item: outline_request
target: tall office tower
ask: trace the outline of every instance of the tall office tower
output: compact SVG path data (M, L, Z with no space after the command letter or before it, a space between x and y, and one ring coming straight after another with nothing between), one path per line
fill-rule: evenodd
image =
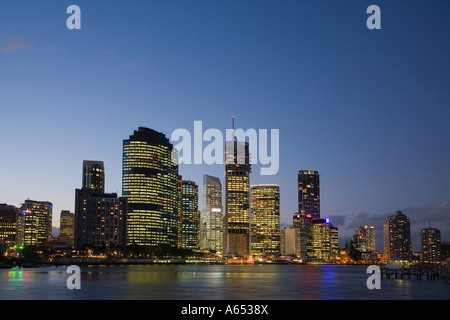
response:
M104 165L103 161L92 161L85 160L83 163L83 181L82 188L87 190L91 190L98 193L104 193L105 187L105 176Z
M410 229L410 223L409 219L405 214L398 210L394 215L388 217L383 226L384 230L384 253L389 261L390 260L398 258L404 260L410 260L412 256L411 234Z
M24 216L21 210L15 206L4 204L0 204L0 244L9 246L14 245L18 245L20 246L24 244Z
M421 238L422 258L424 262L433 263L439 262L441 259L441 239L440 230L435 228L426 228L421 230Z
M280 251L280 194L279 185L269 184L251 185L251 225L250 232L251 234L250 241L251 246L250 250L252 254L270 256L279 255Z
M181 230L181 248L188 249L199 249L200 219L200 215L198 209L198 187L194 181L188 181L182 180L182 207Z
M249 146L247 142L239 142L235 140L233 141L226 141L225 146L225 223L224 246L225 253L245 256L249 254L250 202L250 178L251 168L249 150Z
M222 194L222 186L219 178L207 175L203 175L203 183L202 192L203 196L202 205L202 248L219 252L223 252L223 217Z
M179 243L179 231L178 226L180 210L180 180L177 159L173 155L176 150L165 135L148 128L140 127L128 139L123 141L123 158L122 195L128 199L127 226L127 244L150 245L157 245L164 244L176 247Z
M298 213L307 218L320 218L320 196L319 175L318 171L308 170L300 170L298 174Z
M302 258L305 258L304 250L310 251L312 247L312 234L309 228L313 219L320 218L320 196L319 175L318 171L310 170L299 170L298 177L298 214L300 215L299 226L301 232ZM311 255L313 253L307 253L307 255Z
M74 214L67 210L62 210L60 216L60 231L59 240L65 243L68 247L73 247L74 243Z
M24 215L24 245L39 245L46 241L50 241L52 236L52 216L53 206L51 202L30 200L28 199L22 204L21 209Z

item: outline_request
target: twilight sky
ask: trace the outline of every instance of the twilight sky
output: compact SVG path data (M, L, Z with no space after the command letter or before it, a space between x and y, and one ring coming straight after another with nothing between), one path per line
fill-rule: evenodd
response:
M74 210L75 188L81 187L82 160L103 160L106 168L106 191L121 193L122 142L140 125L171 135L175 129L184 128L193 133L194 121L202 121L204 129L215 128L225 132L234 114L236 129L280 129L280 170L275 176L261 176L256 166L252 172L251 183L277 183L281 187L281 223L290 225L297 208L297 172L302 169L318 170L321 176L321 217L330 217L344 242L360 225L375 224L377 248L382 249L382 222L399 209L411 219L414 250L419 250L420 229L430 226L441 228L443 241L450 241L450 109L450 2L443 0L427 1L290 1L243 0L215 1L198 0L72 1L3 1L0 5L0 202L19 206L26 199L51 201L54 205L54 225L58 227L60 210ZM201 183L202 173L218 176L223 181L223 165L191 165L180 167L183 178ZM366 8L373 3L381 7L381 30L368 30ZM81 7L81 30L68 30L66 9L71 3Z

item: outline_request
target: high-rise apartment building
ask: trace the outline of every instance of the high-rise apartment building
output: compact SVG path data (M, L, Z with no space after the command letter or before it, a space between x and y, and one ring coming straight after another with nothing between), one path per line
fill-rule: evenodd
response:
M247 142L239 142L235 140L233 141L226 141L225 146L225 226L224 245L225 253L246 256L250 253L250 240L249 236L250 222L250 180L251 166L250 161L249 146Z
M203 182L202 191L203 197L202 206L201 229L202 227L201 247L206 250L212 250L216 252L223 252L223 237L224 231L222 197L222 185L219 178L207 175L203 175Z
M51 240L52 234L52 221L53 205L51 202L43 201L36 201L27 199L22 205L21 209L24 216L24 245L39 245L43 243Z
M441 261L441 235L439 229L429 227L421 230L421 239L422 259L424 262L431 263L435 263Z
M123 163L122 186L122 196L127 198L128 204L126 236L127 244L150 245L156 245L165 244L175 247L179 245L180 238L179 227L181 186L177 160L176 151L165 135L149 128L139 127L129 138L123 141Z
M279 255L280 251L280 192L279 185L269 184L253 185L251 187L251 237L250 242L251 246L250 250L252 254L271 256Z
M388 217L383 226L384 230L384 253L386 256L387 260L399 259L404 260L410 260L412 256L411 234L410 229L410 222L408 217L401 211L397 211L394 215Z
M190 181L182 180L182 207L181 230L181 248L188 249L199 249L200 223L200 214L198 208L198 186L194 181Z
M22 246L24 243L24 215L20 209L14 206L5 204L0 204L0 244L5 245L17 245Z

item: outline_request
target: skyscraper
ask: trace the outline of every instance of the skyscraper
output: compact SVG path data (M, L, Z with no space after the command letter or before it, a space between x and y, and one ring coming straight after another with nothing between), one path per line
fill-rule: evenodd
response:
M435 263L441 260L441 237L439 229L429 227L421 230L421 239L422 259L424 262L431 263Z
M268 184L252 185L251 188L251 242L251 253L254 254L269 256L279 255L280 251L280 194L279 185Z
M225 226L224 245L225 253L247 256L249 253L249 234L250 222L249 218L250 212L250 178L251 168L249 150L249 146L247 142L239 142L235 140L233 141L226 141L225 146Z
M91 190L98 193L104 193L105 187L105 178L104 165L103 161L95 161L83 160L83 175L82 188L87 190Z
M36 201L27 199L22 205L21 209L24 215L24 245L39 245L46 241L50 241L52 236L52 219L53 205L51 202L43 201Z
M310 228L312 220L320 218L320 192L319 175L318 171L310 170L299 170L298 177L298 217L295 218L297 227L300 229L300 239L301 257L303 258L310 257L315 255L313 247L314 247L312 235L314 234Z
M203 181L202 194L203 194L201 223L202 229L202 249L211 250L218 252L223 252L223 235L224 233L222 197L222 186L219 178L207 175L203 175Z
M129 138L123 141L123 157L122 194L128 201L127 224L127 244L150 245L166 244L176 247L179 243L179 231L178 227L180 210L180 178L178 172L178 165L173 146L165 135L148 128L140 127Z
M182 207L181 230L181 248L190 249L199 249L200 221L200 216L198 208L198 186L194 181L190 181L182 180Z
M319 175L318 171L308 170L300 170L298 174L298 213L303 216L307 218L320 218L320 190Z
M410 222L408 217L401 211L397 211L394 215L388 217L384 224L384 253L386 256L387 260L399 259L406 260L410 260L412 256L411 234L410 229Z
M127 208L126 199L118 196L116 193L104 193L105 179L103 162L99 161L83 161L82 189L75 189L75 210L73 226L73 245L76 249L80 249L91 246L95 247L117 245L125 245L125 238L126 214ZM63 240L70 241L70 212L61 215L61 231L63 236ZM64 226L66 221L69 225Z

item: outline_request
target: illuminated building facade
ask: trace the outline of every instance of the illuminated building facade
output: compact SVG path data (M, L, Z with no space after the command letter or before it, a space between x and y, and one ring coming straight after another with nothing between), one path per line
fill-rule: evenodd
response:
M60 231L59 240L62 242L66 243L67 246L72 247L73 247L74 243L74 214L67 210L62 210L60 216Z
M94 161L85 160L83 163L83 171L82 188L87 190L91 190L97 193L104 193L105 187L105 176L104 163L101 161Z
M279 255L280 251L280 192L279 185L268 184L264 185L251 185L251 225L250 250L252 254L271 256Z
M304 259L306 259L308 255L307 252L307 244L308 234L305 221L305 215L303 211L303 214L296 213L293 217L293 227L298 230L298 250L297 257Z
M375 238L374 227L372 226L365 226L363 227L361 226L356 229L354 236L352 240L352 244L353 248L361 252L374 252L375 250Z
M24 245L39 245L43 243L51 240L52 234L52 218L53 206L51 202L30 200L28 199L21 205L21 210L24 215Z
M202 192L203 196L202 205L202 248L206 250L211 250L217 252L223 252L223 237L224 231L222 197L222 185L219 178L207 175L203 175L203 183Z
M22 246L24 243L24 216L21 210L15 206L4 204L0 204L0 244L9 246L16 245Z
M320 218L320 184L318 171L310 170L299 170L298 177L298 210L297 227L300 228L300 241L302 258L306 258L314 254L311 251L313 247L312 240L312 233L309 229L312 220L315 219Z
M332 226L328 218L318 218L309 220L309 230L311 238L308 249L308 258L320 260L326 262L332 262L336 257L338 253L338 232L337 228Z
M122 192L123 197L127 198L128 203L126 237L128 244L149 245L153 246L163 244L176 247L180 244L179 221L181 197L180 188L180 182L176 152L166 136L149 128L139 127L129 138L123 141L123 159Z
M410 260L412 256L411 234L410 229L410 222L408 217L401 211L397 211L394 215L388 217L383 226L384 230L384 252L387 260L399 259L406 260Z
M298 213L306 218L320 218L320 192L319 175L318 171L310 170L300 170L298 174Z
M239 142L235 140L233 141L226 141L225 147L225 224L224 245L225 253L237 255L246 256L250 253L250 241L249 234L250 222L249 218L250 214L250 178L251 168L249 150L249 146L247 142Z
M421 230L421 239L422 259L424 262L431 263L435 263L441 261L441 237L440 230L435 228L426 228Z
M199 249L200 223L200 214L198 208L198 186L192 181L188 181L182 180L182 207L181 230L181 248L188 249Z
M125 198L118 197L117 193L105 193L105 169L102 161L87 161L83 161L82 180L82 189L75 189L75 213L73 216L73 236L71 236L71 212L63 212L61 215L61 240L70 243L73 237L73 245L76 249L80 249L88 247L98 247L116 245L125 246L126 234L126 222L127 202Z
M76 189L75 200L75 216L74 239L74 248L81 249L87 247L98 247L116 245L124 246L126 236L125 232L127 207L125 198L118 197L116 193L96 193L90 190L82 189Z

